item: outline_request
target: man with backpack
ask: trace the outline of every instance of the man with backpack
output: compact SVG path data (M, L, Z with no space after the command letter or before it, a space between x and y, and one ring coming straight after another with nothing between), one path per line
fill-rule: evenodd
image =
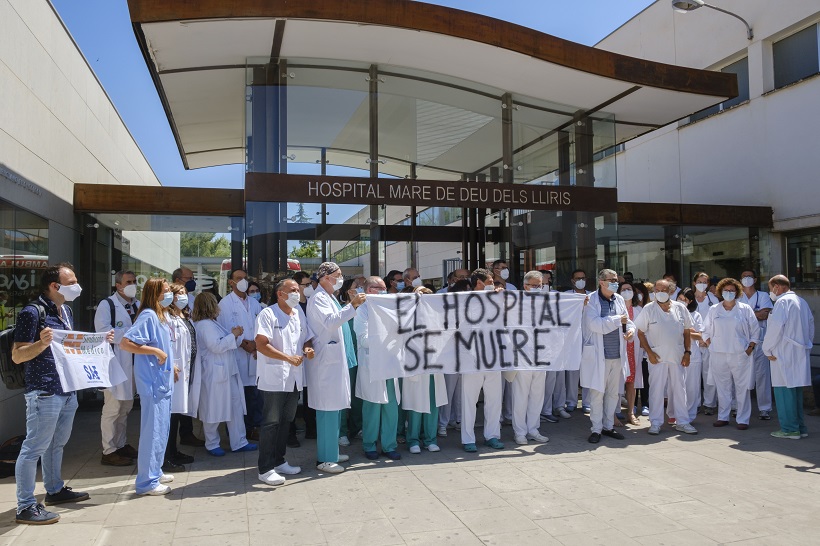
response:
M61 263L44 270L40 280L41 296L22 309L18 316L11 359L18 365L25 365L26 435L16 462L15 473L17 493L17 523L43 525L57 522L60 516L45 509L34 496L38 458L42 463L42 473L46 491L45 504L52 505L89 499L88 493L72 491L61 479L61 468L64 446L68 442L78 404L76 392L63 392L50 346L54 330L73 330L73 317L70 308L64 304L77 298L82 291L72 266L66 263ZM114 333L112 329L108 335L108 341L113 343Z

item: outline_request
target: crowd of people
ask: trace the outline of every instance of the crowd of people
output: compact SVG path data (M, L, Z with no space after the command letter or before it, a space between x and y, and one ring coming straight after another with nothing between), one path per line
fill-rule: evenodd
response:
M303 470L287 462L287 448L300 447L296 417L301 398L305 438L316 438L316 468L320 473L341 474L350 456L339 451L359 439L366 459L401 459L404 443L410 455L439 451L438 438L457 433L464 452L479 451L475 430L478 401L483 398L483 447L502 450L501 427L510 423L516 445L549 442L544 427L582 412L590 418L589 443L625 438L619 427L641 425L641 417L648 417L650 435L659 435L666 425L683 434L698 434L693 424L697 414L716 415L713 426L749 429L752 411L750 391L755 389L759 420L771 419L773 387L780 429L771 436L797 440L809 434L803 418L802 388L812 384L809 357L815 325L807 304L791 290L789 280L781 274L768 279L768 292L759 291L756 273L746 269L739 280L725 278L713 285L707 272L697 272L690 287L679 287L672 274L648 284L603 268L592 279L581 269L572 272L570 292L584 296L582 316L580 362L563 362L562 371L529 370L417 375L403 378L373 379L369 361L369 296L402 293L433 297L415 267L383 276L345 278L339 265L326 261L311 275L301 271L274 284L269 301L243 269L230 272L230 293L220 300L207 291L191 297L197 286L190 269L176 269L171 280L150 278L137 299L136 276L130 270L116 273L114 292L97 306L95 330L106 333L127 381L105 390L101 419L102 465L137 465L136 494L167 495L175 472L194 460L177 445L203 446L210 457L226 456L218 426L225 422L230 452L258 451L258 478L273 487ZM82 291L71 266L60 263L43 273L40 299L20 312L13 351L13 361L26 365L27 435L16 466L19 523L46 524L60 519L34 498L36 464L41 458L47 505L86 500L89 494L71 490L60 478L61 460L77 406L76 392L62 392L50 348L51 329L74 329L69 303ZM438 293L514 289L506 262L497 259L489 269L454 270ZM521 287L526 292L553 292L551 271L528 271ZM140 400L140 435L137 449L127 443L126 424L137 392ZM194 435L193 418L201 420L204 441Z

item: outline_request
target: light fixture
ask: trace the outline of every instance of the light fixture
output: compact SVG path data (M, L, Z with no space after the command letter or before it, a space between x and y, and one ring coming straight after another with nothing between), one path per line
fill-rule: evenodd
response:
M738 19L743 22L747 29L747 38L752 41L753 37L753 29L745 19L734 13L729 11L709 4L702 0L672 0L672 8L681 13L684 13L695 10L701 7L707 7L712 9L729 15Z

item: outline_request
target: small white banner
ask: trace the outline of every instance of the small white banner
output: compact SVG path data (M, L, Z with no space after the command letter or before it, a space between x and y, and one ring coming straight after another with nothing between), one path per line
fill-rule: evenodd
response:
M54 337L50 346L55 359L57 371L60 378L62 389L67 392L91 388L102 388L114 386L126 380L126 376L118 364L110 345L106 340L107 332L93 333L59 330L53 330Z
M373 380L433 373L471 373L483 371L510 372L524 370L554 371L579 369L582 345L581 324L585 296L572 294L513 291L485 292L476 291L425 295L408 294L388 295L368 295L366 303L369 307L368 336L370 373Z

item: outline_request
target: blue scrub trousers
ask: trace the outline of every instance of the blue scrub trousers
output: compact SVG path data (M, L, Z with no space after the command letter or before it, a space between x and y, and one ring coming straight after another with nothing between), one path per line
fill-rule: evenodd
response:
M134 377L140 397L140 430L136 484L136 494L143 494L157 487L162 473L162 466L167 445L170 427L171 405L171 392L163 398L155 399L150 384L146 385L139 377Z
M417 446L421 444L425 447L436 443L436 438L438 423L438 408L435 404L436 400L435 395L435 384L432 374L429 379L430 381L430 413L420 413L413 411L407 411L408 420L407 431L407 442L408 446Z
M386 381L388 402L384 404L363 401L362 412L363 448L365 452L377 451L377 440L381 437L382 450L386 452L395 451L397 447L397 428L399 409L395 392L394 380L390 379Z
M317 463L330 462L337 463L339 456L338 434L341 421L341 411L328 411L316 410L317 436Z
M803 404L803 387L790 388L786 387L774 387L774 392L777 409L778 420L782 431L790 433L797 432L805 435L808 431L804 421Z

